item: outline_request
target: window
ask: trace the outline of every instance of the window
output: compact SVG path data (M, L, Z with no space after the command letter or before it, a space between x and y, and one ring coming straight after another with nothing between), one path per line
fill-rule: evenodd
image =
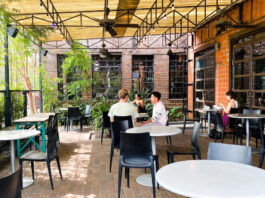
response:
M116 99L117 97L118 92L122 87L122 72L121 59L121 55L112 55L111 57L107 57L106 59L101 58L99 55L92 55L92 59L94 63L93 67L92 84L93 85L92 92L93 97L99 97L106 96L111 99Z
M169 98L172 99L180 99L187 98L187 64L186 55L184 54L175 54L169 57Z
M197 53L196 56L195 78L195 90L196 108L200 108L204 105L213 105L215 102L215 52L213 48Z
M133 91L138 93L144 91L144 90L148 90L152 91L154 87L154 82L153 62L153 55L133 55L132 58L132 77L133 87Z
M232 49L233 53L232 62L232 89L236 94L236 98L242 107L253 108L265 108L265 34L264 30L255 34L256 33L247 36L232 40Z

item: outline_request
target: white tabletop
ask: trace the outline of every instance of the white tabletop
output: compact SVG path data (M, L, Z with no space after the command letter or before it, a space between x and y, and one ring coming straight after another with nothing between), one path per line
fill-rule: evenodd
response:
M217 109L209 108L211 109L198 108L200 109L196 109L194 110L200 113L204 113L209 112L219 111Z
M182 130L175 126L144 126L140 127L137 127L131 128L126 131L126 133L138 133L149 132L150 134L150 136L169 136L179 134L183 131Z
M265 114L246 114L238 113L236 114L228 114L228 116L232 118L247 119L256 119L265 118Z
M12 122L16 123L20 123L35 122L44 122L48 120L50 115L55 115L55 113L35 113L37 114L32 114L22 118L18 119Z
M156 179L159 184L166 189L177 194L190 197L203 198L265 198L265 170L251 166L232 162L212 160L191 160L189 161L181 161L167 165L159 169L156 175Z
M36 136L40 134L40 131L36 130L8 130L4 131L0 131L0 141L5 141L14 140L23 139Z

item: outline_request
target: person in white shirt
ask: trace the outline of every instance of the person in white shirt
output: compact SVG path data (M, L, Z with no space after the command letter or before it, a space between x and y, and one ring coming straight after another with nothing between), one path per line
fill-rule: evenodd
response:
M142 122L143 126L154 126L158 125L162 126L166 126L166 125L168 118L167 112L165 107L163 103L163 102L160 101L161 95L159 92L153 92L150 99L151 101L154 105L152 114L152 118L149 119L149 120Z
M119 102L112 105L109 111L108 116L110 117L110 121L113 122L114 122L114 116L131 116L133 120L134 126L136 123L136 118L140 116L139 115L135 107L131 104L126 101L128 101L128 97L129 93L127 89L124 88L120 90L119 89L118 96L120 100Z

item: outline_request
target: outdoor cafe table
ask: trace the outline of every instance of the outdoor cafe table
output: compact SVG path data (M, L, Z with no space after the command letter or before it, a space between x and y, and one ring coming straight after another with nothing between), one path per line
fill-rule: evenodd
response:
M7 130L5 131L0 131L0 141L10 141L10 145L11 161L11 172L14 173L15 171L15 148L14 141L16 140L28 138L33 139L31 138L40 134L40 131L36 130ZM30 186L32 183L33 185L33 180L28 178L23 178L23 188Z
M243 164L232 162L213 160L190 160L188 161L182 161L173 163L165 166L159 169L156 175L157 182L164 188L174 193L188 197L205 198L222 198L226 197L233 198L265 198L265 171L262 169Z
M246 119L246 136L247 134L246 141L246 146L249 146L249 120L252 119L258 119L265 118L265 115L263 114L246 114L238 113L236 114L229 114L228 117L240 119Z
M46 152L46 148L45 131L45 122L48 121L50 115L56 115L53 113L36 113L22 118L20 119L15 120L14 123L16 123L16 129L20 130L21 128L21 126L28 125L34 125L38 128L39 124L40 126L39 130L41 131L42 137L42 146L40 145L32 139L28 139L30 140L20 148L20 140L17 140L17 147L18 157L22 156L21 155L21 151L32 141L41 151Z
M151 137L151 139L152 149L153 155L156 155L156 146L155 137L168 136L176 135L182 133L182 130L175 126L143 126L141 127L137 127L131 128L126 131L126 133L138 133L149 132ZM151 174L146 174L138 177L136 180L139 184L146 186L152 187L152 183ZM155 168L156 170L156 167Z

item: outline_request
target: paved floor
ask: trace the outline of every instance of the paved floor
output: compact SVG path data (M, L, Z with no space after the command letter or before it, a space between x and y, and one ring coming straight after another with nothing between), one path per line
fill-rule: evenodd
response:
M80 198L78 197L99 198L117 198L117 190L118 168L119 152L115 152L113 160L113 166L111 174L109 171L109 163L110 139L104 139L102 146L97 134L90 128L86 128L81 132L78 130L66 132L60 126L60 138L59 151L63 177L63 180L60 179L57 167L55 162L52 162L52 171L55 190L51 190L47 170L46 163L42 163L40 162L35 164L35 183L31 187L27 188L22 191L23 198L32 197L32 198L53 197ZM136 177L144 173L144 169L132 169L130 176L130 188L127 188L124 176L122 182L122 186L121 197L132 198L152 198L152 188L142 186L136 183ZM190 145L191 137L191 130L188 130L185 135L177 135L173 137L173 144L181 146ZM205 159L209 142L213 140L205 137L200 137L200 142L203 160ZM157 198L165 198L182 197L175 194L171 193L161 187L160 190L156 190L157 194ZM166 165L166 154L162 147L157 146L160 163L160 167ZM9 161L7 160L1 164L0 176L9 174ZM23 171L24 171L24 176L31 176L30 164L25 163ZM166 145L166 137L157 138L157 145ZM175 161L178 161L192 159L188 156L180 156L175 158ZM253 165L257 166L259 154L255 154L253 157ZM231 143L231 139L227 138L225 140L226 143ZM254 148L254 137L251 143Z

